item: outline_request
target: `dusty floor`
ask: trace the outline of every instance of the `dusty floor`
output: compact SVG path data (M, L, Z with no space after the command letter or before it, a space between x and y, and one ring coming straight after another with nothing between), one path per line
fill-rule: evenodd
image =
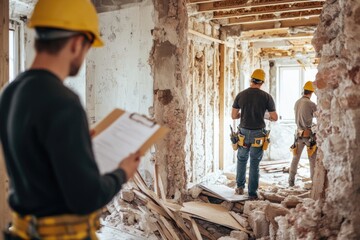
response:
M138 240L146 239L153 240L158 239L155 235L151 235L147 236L141 231L132 226L128 226L121 224L115 226L111 226L105 222L101 223L104 225L98 233L99 240L114 240L118 239L133 240ZM262 161L260 167L260 185L268 185L275 186L279 188L288 188L288 173L283 173L282 171L270 173L266 172L263 165L265 165L269 168L275 168L279 169L290 166L291 160L285 160L283 161L275 161L276 162L281 162L283 163L274 164L273 165L274 161L267 161ZM236 164L227 168L231 171L227 171L226 176L223 174L216 174L215 178L212 176L208 178L205 178L203 183L212 184L222 184L234 187L235 181L233 180L236 174ZM309 163L307 159L301 159L299 163L298 172L296 179L295 188L304 188L305 183L308 179L310 174L309 171Z
M138 230L133 227L127 226L119 226L115 227L107 226L103 226L100 231L97 232L97 235L100 240L120 240L118 239L125 240L157 240L156 236L152 235L148 236L145 236L142 232Z

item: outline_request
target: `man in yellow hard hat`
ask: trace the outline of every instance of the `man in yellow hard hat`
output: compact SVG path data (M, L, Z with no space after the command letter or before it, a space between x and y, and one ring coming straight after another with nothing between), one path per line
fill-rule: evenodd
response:
M108 203L119 191L124 183L133 176L139 165L139 153L131 154L120 163L117 169L104 175L100 175L94 156L86 115L77 95L62 84L67 76L76 76L90 47L98 47L103 45L99 32L98 19L95 8L89 0L38 0L28 26L36 29L36 39L35 43L36 57L30 69L20 74L3 92L0 99L0 137L4 152L7 170L10 180L9 203L14 213L13 224L6 236L7 239L96 239L95 230L98 226L98 216L94 213Z
M265 130L265 126L264 115L267 110L269 114L268 120L273 121L277 121L278 117L276 110L274 101L271 95L260 89L265 80L265 72L261 69L256 69L251 76L250 88L238 93L232 106L232 119L240 119L239 132L239 147L237 155L237 174L236 178L237 184L236 193L241 195L244 194L246 170L247 162L250 154L250 167L248 189L248 194L250 198L257 198L257 193L259 178L259 164L262 159L265 148L268 135L268 131Z
M300 157L305 146L307 146L309 162L310 162L310 175L312 180L313 178L316 156L316 144L315 133L312 132L311 128L313 124L313 120L316 109L316 104L310 100L311 97L315 90L312 82L308 80L305 84L303 88L303 95L295 104L294 111L295 109L295 120L297 127L294 144L290 147L293 154L293 158L291 164L289 172L289 177L288 181L290 186L294 186L295 182L295 177Z

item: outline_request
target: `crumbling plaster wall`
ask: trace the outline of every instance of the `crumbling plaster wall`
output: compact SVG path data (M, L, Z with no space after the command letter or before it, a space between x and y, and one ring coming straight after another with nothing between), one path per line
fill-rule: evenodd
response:
M156 146L155 160L168 197L174 197L178 200L184 192L186 187L186 177L185 163L190 161L190 157L188 153L190 148L190 138L186 126L189 108L190 88L187 71L186 53L187 51L187 27L188 19L185 5L186 1L177 1L173 0L167 1L153 0L155 12L155 26L153 32L153 45L150 59L151 69L154 80L154 116L157 122L165 125L169 127L171 131L164 140L160 141Z
M359 160L360 152L360 69L360 1L326 1L321 17L321 21L317 29L312 43L321 57L316 80L318 99L319 122L318 127L317 141L319 148L318 165L321 160L327 173L328 185L325 196L326 203L324 207L333 224L341 224L339 236L343 239L359 239L360 235L360 187L360 164ZM325 179L319 179L322 183Z
M87 58L86 65L87 63L87 101L94 104L89 104L88 109L89 118L92 123L101 119L115 107L148 115L149 109L152 105L153 99L152 86L153 86L148 59L152 44L151 30L154 25L152 18L153 8L151 1L147 1L128 8L110 12L104 12L99 14L101 36L105 42L105 46L101 48L96 48L92 49Z
M219 118L219 68L219 44L207 39L189 34L188 51L188 77L191 90L188 117L187 131L191 136L190 153L190 160L186 166L188 181L193 182L198 182L209 173L218 170L219 166L219 143L218 138ZM204 22L199 22L194 18L189 18L189 28L217 39L219 34L217 26Z
M285 218L281 217L277 220L283 221L284 229L278 231L279 239L360 239L360 189L360 164L359 160L360 152L359 146L360 142L360 75L359 71L360 55L360 1L336 1L332 0L325 3L320 19L320 23L315 33L312 43L320 58L316 80L318 103L318 116L317 135L318 153L311 196L317 200L314 206L302 210L297 213L293 212ZM312 221L307 220L307 216L312 216Z
M220 139L220 94L220 56L219 39L220 33L219 25L206 21L202 18L189 17L189 28L197 32L211 37L212 39L191 34L189 34L188 55L189 76L191 87L191 93L188 126L188 131L191 136L191 144L190 161L187 165L188 180L195 183L209 180L213 174L217 174L220 168L220 161L223 161L224 170L231 169L236 161L236 153L232 149L229 137L230 133L229 124L235 127L234 122L231 118L231 111L233 102L237 94L240 90L241 81L239 80L240 58L241 52L236 49L236 45L234 41L225 41L224 78L224 133L224 140ZM224 157L220 156L220 144L224 146Z
M86 60L86 95L86 108L90 124L93 124L100 120L116 107L132 112L136 112L150 116L153 103L153 81L150 68L148 61L152 45L152 40L151 31L154 26L153 16L154 8L151 0L147 0L116 11L106 12L99 13L100 29L100 33L105 43L104 47L91 49ZM140 170L146 170L152 173L152 168L150 160L152 154L148 153L142 160Z

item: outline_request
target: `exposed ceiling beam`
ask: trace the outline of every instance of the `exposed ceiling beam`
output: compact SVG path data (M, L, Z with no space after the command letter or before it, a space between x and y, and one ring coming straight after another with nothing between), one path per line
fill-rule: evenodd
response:
M286 30L286 33L272 32L267 31L269 30L257 30L253 31L243 32L240 37L240 41L253 42L270 42L282 40L286 40L305 39L312 39L314 34L310 33L305 33L297 34L293 35L288 33L286 28L283 29Z
M280 21L276 23L271 22L254 24L249 24L241 25L241 30L244 31L259 30L280 28L286 28L304 26L316 26L319 22L319 17L313 17L313 18L297 20L288 20Z
M325 0L316 0L312 1L306 0L257 0L253 1L245 0L228 0L224 1L210 2L198 4L198 12L204 12L223 11L227 11L246 8L257 7L264 7L278 5L291 4L302 3L321 2L325 2Z
M276 14L288 12L294 12L311 10L318 9L322 9L323 5L323 2L309 2L307 3L297 3L290 6L288 4L286 5L278 5L269 7L265 7L247 8L228 11L224 11L216 12L213 13L213 19L217 19L235 17L239 17L252 16L256 15L265 14L276 13Z
M257 23L270 22L287 20L298 19L309 18L319 16L321 13L321 9L314 9L316 10L305 11L293 12L289 12L281 13L280 15L268 14L252 16L245 17L233 18L228 19L228 23L227 24L223 24L223 26L228 26L232 25L247 24Z
M219 0L187 0L187 4L197 4L206 3L215 2L219 2Z

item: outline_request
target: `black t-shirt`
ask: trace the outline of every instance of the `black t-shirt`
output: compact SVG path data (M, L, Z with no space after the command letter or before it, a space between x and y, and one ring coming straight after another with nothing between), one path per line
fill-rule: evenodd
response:
M102 207L111 200L116 193L121 189L121 185L126 181L125 173L121 168L105 175L100 175L97 165L94 158L86 115L76 94L62 84L60 79L48 71L42 70L30 70L21 74L5 89L0 98L0 138L4 151L6 165L10 180L10 188L9 203L12 209L23 215L30 214L40 217L62 214L86 214L94 211Z
M241 109L240 127L248 129L253 129L251 130L265 128L264 115L266 111L271 112L275 112L275 104L273 99L271 95L257 88L248 88L237 95L234 102L232 107L236 109Z

